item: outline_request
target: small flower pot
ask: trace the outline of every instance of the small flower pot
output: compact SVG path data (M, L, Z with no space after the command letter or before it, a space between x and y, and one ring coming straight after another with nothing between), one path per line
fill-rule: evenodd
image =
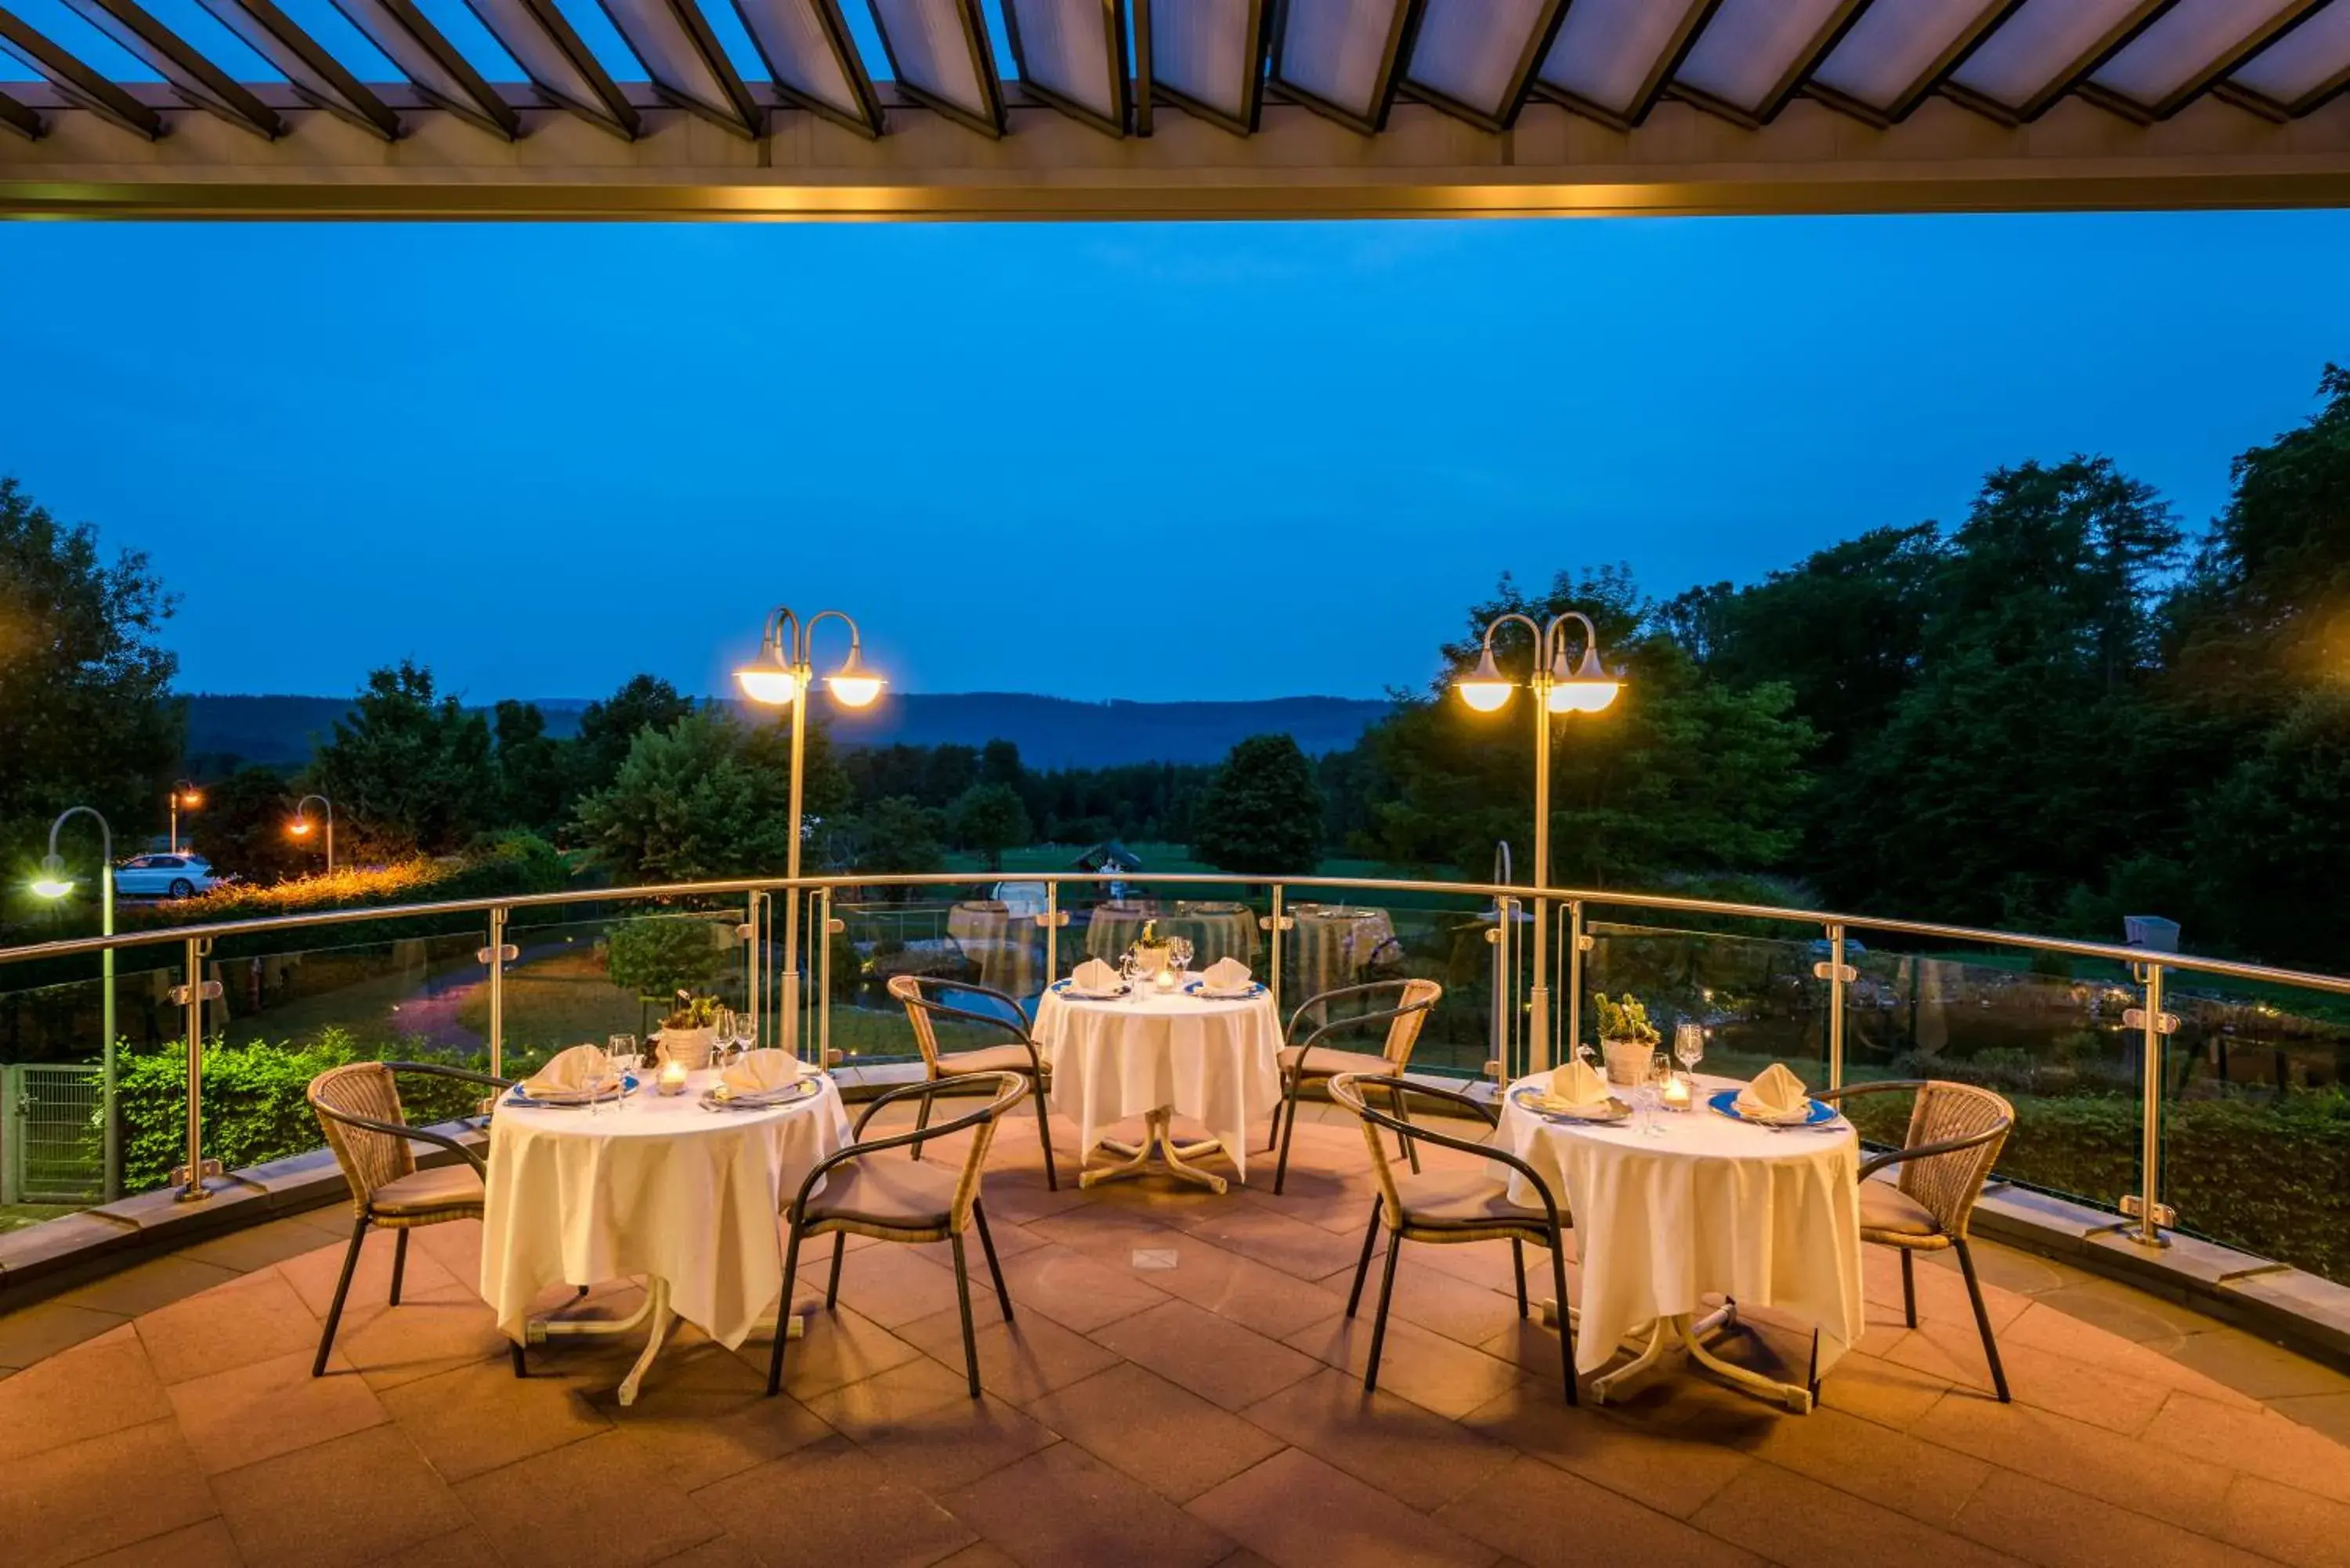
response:
M1650 1044L1636 1040L1603 1040L1602 1046L1607 1078L1612 1085L1635 1086L1643 1076L1653 1055L1654 1048Z
M654 1037L658 1050L657 1061L679 1061L689 1071L700 1070L709 1065L715 1048L717 1032L713 1026L686 1029L664 1028L657 1032Z

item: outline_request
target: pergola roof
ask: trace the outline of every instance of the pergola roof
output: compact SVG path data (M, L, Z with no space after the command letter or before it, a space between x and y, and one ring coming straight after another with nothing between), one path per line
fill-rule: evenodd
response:
M979 0L866 0L883 61L861 50L837 0L464 0L505 58L475 57L410 0L331 0L379 55L342 58L282 0L200 0L280 78L243 81L136 0L63 0L161 81L111 79L0 1L0 46L33 80L0 80L0 127L33 148L0 146L0 211L177 210L172 202L74 202L83 190L273 186L294 192L276 211L338 211L333 187L573 186L592 157L569 150L542 161L496 151L515 142L571 143L566 121L658 146L604 160L607 185L708 185L709 171L764 170L751 186L951 184L939 171L1007 169L1098 188L1177 192L1122 210L1183 212L1182 185L1313 184L1300 168L1372 170L1374 186L1412 182L1392 168L1509 169L1505 186L1589 185L1592 171L1679 164L1682 185L1711 165L1735 184L1758 164L1835 176L1885 157L2028 161L2050 152L2033 127L2064 120L2066 158L2131 156L2140 171L2208 181L2244 171L2241 202L2343 200L2344 117L2328 109L2350 84L2350 0L1002 0L1009 57L999 59ZM1572 202L1464 202L1460 210L1607 210L1584 196ZM750 146L747 160L676 131L686 116ZM578 26L592 3L619 40L598 52ZM2316 116L2324 132L2261 140L2244 126L2292 126ZM2077 193L2043 202L1999 196L1950 205L2101 204ZM1360 140L1358 151L1296 122L1299 111ZM2144 184L2145 205L2232 199L2224 192L2164 198ZM2323 179L2298 193L2276 182L2299 171ZM1046 124L1055 119L1103 140L1094 148ZM2184 118L2197 132L2166 137L2158 128ZM981 148L1032 141L1006 161ZM238 202L195 197L197 207L234 213Z

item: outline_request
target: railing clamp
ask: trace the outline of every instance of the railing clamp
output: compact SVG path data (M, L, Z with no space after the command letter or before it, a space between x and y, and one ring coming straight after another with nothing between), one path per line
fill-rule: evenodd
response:
M175 1167L171 1173L170 1181L171 1185L185 1189L205 1180L223 1178L224 1174L223 1164L218 1158L207 1158L202 1161L194 1181L191 1179L190 1168L185 1165Z
M747 941L755 936L755 923L750 920L737 923L733 929L738 938Z
M838 918L830 918L826 923L827 934L831 935L839 935L846 933L847 928L845 920Z
M2130 1194L2121 1197L2118 1206L2119 1210L2125 1217L2135 1220L2146 1219L2147 1211L2146 1202L2141 1195ZM2155 1224L2161 1229L2175 1229L2177 1218L2176 1210L2170 1205L2158 1202L2153 1206L2152 1216Z
M2164 1035L2175 1033L2180 1026L2179 1015L2165 1011L2158 1015L2156 1024L2158 1033ZM2123 1022L2126 1027L2143 1030L2147 1023L2147 1015L2144 1008L2130 1008L2123 1013Z
M1576 936L1574 944L1576 951L1590 952L1596 949L1596 938L1588 933Z
M1039 929L1058 929L1066 928L1070 922L1069 911L1056 910L1036 913L1032 918Z
M1259 917L1258 924L1263 930L1271 931L1276 929L1285 931L1295 929L1295 922L1294 917L1284 915L1278 918L1277 922L1274 917L1269 916Z
M1823 960L1813 966L1813 973L1816 979L1849 983L1857 980L1857 971L1855 966L1847 964L1833 964Z
M494 946L485 946L476 950L475 961L485 965L494 962L514 962L519 959L519 949L515 944L506 943Z
M1499 946L1506 936L1503 928L1497 926L1488 929L1483 934L1484 940L1489 945Z
M205 981L196 987L194 994L196 999L207 1002L219 1000L224 995L223 983L217 981ZM190 988L184 984L172 987L167 995L173 1006L186 1006L191 999Z

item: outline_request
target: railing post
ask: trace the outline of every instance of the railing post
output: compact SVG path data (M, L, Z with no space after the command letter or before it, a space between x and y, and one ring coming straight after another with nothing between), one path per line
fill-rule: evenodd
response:
M176 1201L199 1201L210 1197L206 1178L221 1174L220 1163L204 1159L202 1150L202 1064L203 1002L222 995L221 983L203 980L203 964L211 944L203 939L192 938L184 940L184 984L172 989L171 999L184 1010L186 1082L186 1163L172 1172Z
M819 891L820 918L816 926L822 934L822 950L817 961L818 999L816 1003L818 1044L817 1065L827 1068L834 1064L828 1037L832 1006L831 966L833 936L845 931L845 923L833 917L833 888L827 885Z
M761 974L761 954L760 939L761 919L760 901L763 896L759 890L754 888L745 895L745 919L736 930L745 945L745 1010L751 1018L754 1047L760 1032L759 995Z
M1558 1065L1580 1054L1580 999L1584 992L1583 960L1592 942L1584 933L1584 905L1581 899L1567 900L1568 930L1565 956L1567 971L1566 985L1565 1033L1563 1051L1555 1041L1552 1052Z
M2164 1009L2164 972L2159 963L2137 965L2137 975L2145 989L2144 1007L2125 1012L2124 1024L2141 1029L2141 1191L2121 1199L2122 1214L2137 1223L2125 1229L2131 1240L2144 1246L2158 1248L2170 1244L2163 1231L2176 1223L2175 1210L2160 1201L2160 1167L2162 1152L2162 1096L2165 1078L2164 1041L2179 1024L2177 1017Z
M1046 909L1043 918L1045 949L1045 984L1047 989L1057 980L1057 937L1060 921L1057 897L1057 879L1048 879L1046 883Z
M1846 928L1841 922L1826 922L1825 927L1828 948L1828 959L1813 966L1814 976L1829 983L1827 1062L1829 1088L1839 1089L1844 1085L1846 984L1856 978L1856 967L1846 964Z
M1265 924L1269 938L1269 970L1271 992L1276 1012L1283 1006L1282 974L1282 935L1290 919L1284 913L1284 888L1277 882L1272 885L1271 914Z
M1493 949L1491 969L1492 995L1489 1010L1489 1033L1492 1059L1489 1069L1505 1085L1512 1080L1514 1069L1515 1043L1510 1026L1513 1020L1513 970L1512 944L1514 899L1498 893L1494 898L1495 926L1487 937Z
M494 1077L503 1077L503 1008L505 963L518 958L518 950L504 940L510 911L503 906L490 909L489 943L476 952L477 961L488 966L489 1027L488 1037L488 1074Z

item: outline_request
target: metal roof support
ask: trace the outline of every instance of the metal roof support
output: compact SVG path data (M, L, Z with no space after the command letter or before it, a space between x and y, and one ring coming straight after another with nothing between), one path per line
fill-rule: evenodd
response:
M161 115L5 10L0 7L0 47L25 63L74 101L118 125L152 141L168 130Z
M653 86L667 100L733 133L754 140L764 133L764 110L752 96L694 0L600 0L604 12L646 68Z
M2314 13L2323 0L2292 0L2235 43L2208 60L2158 101L2144 104L2092 78L2080 82L2074 91L2085 100L2144 125L2169 119L2277 38L2288 33ZM2159 31L2158 24L2147 35Z
M1023 89L1052 107L1112 137L1125 137L1133 114L1127 35L1128 21L1125 0L1003 0L1003 15L1017 75ZM1035 66L1050 68L1058 62L1040 60L1032 62L1024 47L1021 17L1024 9L1100 14L1104 76L1110 112L1107 115L1074 96L1075 82L1065 82L1057 87L1036 75Z
M1425 14L1412 58L1406 60L1401 89L1409 96L1487 131L1498 134L1513 127L1527 100L1536 71L1551 48L1566 13L1567 0L1544 0L1529 26L1523 47L1498 101L1498 113L1462 101L1412 75L1412 66L1428 45L1428 24ZM1476 5L1482 0L1455 0L1455 5ZM1438 0L1429 0L1429 10L1434 10Z
M1678 0L1684 10L1655 55L1649 69L1623 106L1612 106L1546 78L1538 67L1531 92L1617 131L1630 131L1644 121L1724 0ZM1563 19L1551 53L1571 45L1570 27L1577 18L1572 8ZM1639 0L1640 5L1663 5L1667 0Z
M643 119L551 0L466 0L470 8L542 92L585 119L629 140L643 133Z
M0 125L18 133L29 140L37 140L44 132L44 123L36 113L28 106L0 90Z
M1150 108L1154 99L1162 99L1194 117L1242 138L1254 134L1261 124L1266 69L1274 17L1268 0L1228 0L1239 22L1231 37L1217 41L1238 46L1237 98L1227 105L1210 100L1208 80L1188 73L1200 39L1182 35L1182 18L1196 18L1207 10L1201 0L1135 0L1136 31L1139 43L1137 129L1141 135L1151 134Z
M65 0L69 6L164 78L180 94L196 104L270 140L286 133L286 122L257 98L132 0Z
M1393 0L1378 60L1363 109L1358 109L1302 85L1284 73L1295 0L1277 0L1267 85L1282 95L1365 136L1376 135L1385 128L1402 74L1402 61L1409 56L1427 0Z
M2035 120L2101 67L2174 5L2177 0L2140 0L2138 4L2082 53L2070 60L2021 104L2007 104L1968 87L1954 76L1939 88L1942 95L1967 108L2010 127ZM1995 45L1999 36L1996 29L1977 47ZM2061 0L2037 0L2043 4L2057 3Z
M867 0L899 90L952 121L990 138L1001 138L1009 127L1003 90L978 0ZM910 47L920 29L905 26L921 13L935 20L941 11L957 26L962 47L939 59L913 54ZM889 13L898 13L903 36L893 36ZM968 86L958 78L968 69ZM920 40L927 50L927 34Z
M1821 79L1821 68L1834 65L1837 51L1832 51L1802 87L1804 95L1880 129L1902 121L1939 88L1992 31L2023 4L2025 0L1981 0L1977 14L1963 24L1931 61L1882 103L1868 102ZM1865 14L1839 45L1839 49L1860 41L1872 18Z
M401 134L400 121L390 108L271 0L200 0L207 10L285 77L306 99L389 141Z
M732 0L762 60L776 94L784 99L868 139L879 138L884 127L883 109L873 83L849 32L837 0Z
M411 0L332 0L338 10L400 69L421 94L445 109L496 135L513 140L522 133L521 117Z

